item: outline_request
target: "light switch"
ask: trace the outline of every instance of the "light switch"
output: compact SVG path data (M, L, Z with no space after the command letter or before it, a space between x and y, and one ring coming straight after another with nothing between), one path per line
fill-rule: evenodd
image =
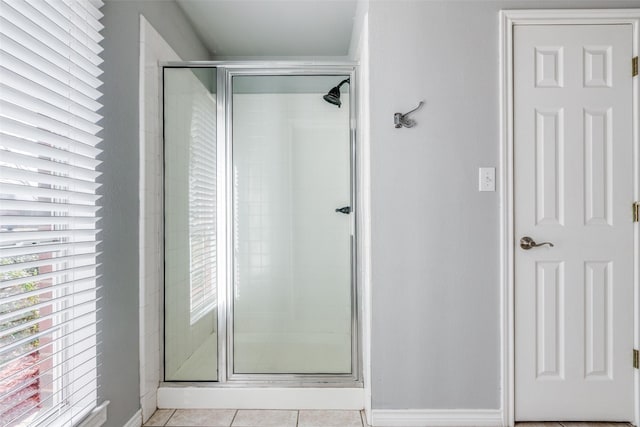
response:
M484 191L495 191L495 168L491 167L480 167L479 170L479 191L483 192Z

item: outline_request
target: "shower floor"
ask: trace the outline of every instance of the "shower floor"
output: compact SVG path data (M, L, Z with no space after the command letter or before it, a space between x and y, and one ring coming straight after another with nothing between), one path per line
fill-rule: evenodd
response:
M190 379L196 381L217 381L217 334L213 333L203 343L182 366L176 373L175 377L187 380Z
M351 369L351 337L347 334L254 334L236 333L234 346L235 368L236 373L252 374L271 373L298 373L302 374L325 373L349 373Z
M315 335L311 338L306 336L284 334L280 335L272 334L268 336L249 334L238 334L235 346L236 357L235 362L236 372L243 373L349 373L351 368L350 361L350 335ZM175 377L183 381L217 381L217 334L212 334L194 352L176 372Z

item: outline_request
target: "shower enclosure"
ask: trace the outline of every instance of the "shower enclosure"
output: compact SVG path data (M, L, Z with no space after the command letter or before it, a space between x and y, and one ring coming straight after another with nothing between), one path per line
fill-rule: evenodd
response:
M353 386L361 386L358 284L356 275L355 122L355 77L352 65L290 65L268 68L263 65L232 63L171 63L163 68L164 152L164 382L206 382L212 385Z

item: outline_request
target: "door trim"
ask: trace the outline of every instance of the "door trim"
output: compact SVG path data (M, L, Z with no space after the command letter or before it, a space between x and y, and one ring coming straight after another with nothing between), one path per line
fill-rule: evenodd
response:
M572 24L631 24L633 29L632 56L638 56L640 44L640 9L573 9L539 10L500 10L499 47L500 126L500 164L499 181L500 203L500 291L501 379L502 424L506 426L513 426L515 422L515 368L514 267L514 210L513 199L514 179L513 148L513 30L515 25ZM639 119L640 77L635 77L632 83L633 99L632 103L633 137L633 192L635 200L640 200L640 148ZM640 225L635 222L634 227L634 311L634 348L640 348L640 261L637 256L640 252ZM634 383L636 407L634 417L636 426L640 426L640 370L634 370ZM631 199L629 212L631 216Z

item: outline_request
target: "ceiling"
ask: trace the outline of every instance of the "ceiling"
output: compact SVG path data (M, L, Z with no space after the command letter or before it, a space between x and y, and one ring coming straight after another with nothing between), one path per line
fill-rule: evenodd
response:
M277 57L298 56L342 56L348 54L356 9L357 0L177 0L214 57L265 56Z

